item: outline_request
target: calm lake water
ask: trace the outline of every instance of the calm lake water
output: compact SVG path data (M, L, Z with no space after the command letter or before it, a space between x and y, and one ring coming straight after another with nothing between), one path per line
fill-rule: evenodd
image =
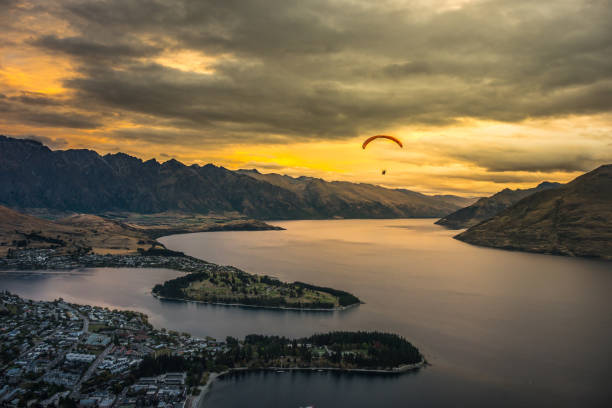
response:
M75 302L138 310L147 313L154 325L219 338L256 333L302 336L330 330L385 330L401 334L420 348L432 365L416 373L392 378L324 373L261 373L227 377L215 383L205 402L207 407L271 406L292 407L311 405L317 407L428 406L612 406L612 263L505 251L474 247L452 239L453 232L434 225L432 220L337 220L279 222L287 231L223 232L177 235L160 239L168 247L216 263L233 265L254 273L266 274L290 281L298 280L351 291L367 303L341 313L277 311L156 301L149 293L153 285L180 274L169 270L96 269L46 273L0 273L0 287L34 299L62 298Z

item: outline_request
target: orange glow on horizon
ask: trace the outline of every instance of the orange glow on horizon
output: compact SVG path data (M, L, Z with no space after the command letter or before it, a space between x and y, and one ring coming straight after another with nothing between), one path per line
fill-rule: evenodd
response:
M303 130L310 122L300 128L304 135L292 128L287 134L277 134L292 125L276 125L276 113L264 112L265 120L257 116L258 94L251 90L235 92L238 102L234 118L204 100L193 115L174 115L172 109L138 109L143 101L137 97L125 105L119 104L132 95L106 93L87 107L80 103L88 98L88 90L74 91L68 81L78 78L92 54L77 54L83 45L78 41L55 47L37 47L32 40L38 37L52 36L57 39L80 39L95 50L106 46L104 35L79 36L80 25L23 1L4 21L11 23L0 47L0 102L7 106L0 117L0 134L19 137L38 136L58 149L89 148L102 154L121 151L146 160L152 158L162 161L174 158L188 164L214 163L231 169L250 168L295 176L305 175L332 180L373 183L395 188L407 188L426 193L449 193L469 196L495 193L504 188L528 188L544 180L565 182L596 165L612 162L612 113L585 113L508 122L462 117L430 121L436 125L412 124L410 111L405 112L406 124L370 129L371 124L349 123L345 112L324 111L350 133L325 137ZM119 62L109 55L105 72L110 76L135 64L142 70L157 69L169 78L164 84L175 93L174 82L211 81L224 73L220 68L226 63L246 78L253 71L266 69L256 53L240 59L240 50L218 48L187 48L177 36L153 30L149 33L135 32L124 44L129 56ZM325 98L330 88L358 88L368 94L377 90L370 82L344 83L325 71L320 90L305 85L304 99ZM284 84L290 89L299 76L307 76L314 58L309 54L298 62L285 60L283 52L274 69L292 71ZM403 142L403 150L386 143L372 143L365 151L361 147L363 140L374 134L394 135ZM470 0L440 0L432 9L433 14L467 6ZM131 41L151 46L151 52L129 54ZM302 108L300 98L293 109L300 113L304 111L316 121L318 112ZM275 95L262 93L274 101L273 108L282 110L284 99L274 100ZM155 104L164 105L164 95L152 93ZM29 104L20 101L27 97L42 99ZM424 89L436 80L429 77L423 80ZM340 70L346 62L331 58ZM228 78L228 89L239 81ZM189 110L191 99L186 102L180 109ZM394 90L381 99L394 99ZM263 75L271 84L275 75ZM216 87L226 86L224 76ZM242 115L251 106L255 113ZM197 118L202 111L211 117ZM45 112L43 102L50 106Z

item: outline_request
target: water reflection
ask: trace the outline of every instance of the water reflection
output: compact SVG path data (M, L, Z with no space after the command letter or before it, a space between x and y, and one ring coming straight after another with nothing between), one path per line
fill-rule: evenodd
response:
M367 302L357 308L331 313L257 309L158 301L149 294L153 285L178 275L175 271L98 269L66 273L0 274L0 287L36 299L62 298L79 303L92 303L111 307L135 309L148 314L153 325L220 338L256 333L275 334L296 337L332 330L382 330L400 333L418 346L433 365L415 376L401 376L397 380L341 377L330 383L328 375L298 373L281 377L255 375L219 381L209 397L211 407L243 406L242 394L271 406L304 406L310 395L319 402L314 406L332 406L342 398L353 406L375 406L383 394L386 406L405 406L408 399L424 406L454 405L458 400L468 405L508 405L607 406L611 398L608 379L612 378L612 355L608 346L612 335L612 270L611 263L479 248L451 239L453 233L432 224L432 220L341 220L282 222L287 231L201 233L166 237L161 240L170 248L217 263L235 265L251 272L270 275L291 281L297 280L348 290ZM240 384L240 393L236 393L235 384Z

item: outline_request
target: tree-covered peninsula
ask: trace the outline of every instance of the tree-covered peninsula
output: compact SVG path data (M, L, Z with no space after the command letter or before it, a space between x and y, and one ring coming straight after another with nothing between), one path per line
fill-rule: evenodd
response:
M415 365L424 363L424 358L416 347L399 335L390 333L358 331L358 332L336 331L298 339L289 339L284 337L257 335L247 335L242 345L231 347L225 356L227 360L226 364L238 363L252 367L267 367L271 366L289 368L320 367L342 369L392 371L400 371L411 368ZM229 337L228 345L236 344Z
M250 274L231 266L222 266L185 255L162 247L143 250L133 255L103 255L87 252L66 254L58 253L53 249L28 249L10 252L10 257L0 258L0 270L42 270L88 268L162 268L180 271L187 274L154 286L152 294L160 298L221 304L259 307L319 310L334 310L343 309L361 303L357 297L344 291L309 284L301 282L286 283L272 277Z
M135 376L149 376L168 371L187 371L192 378L200 378L205 371L228 372L238 372L248 370L331 370L382 373L400 373L419 368L426 364L425 359L418 349L401 336L389 333L360 331L356 332L338 331L294 339L283 337L251 334L240 340L229 336L214 354L204 354L187 358L180 356L146 356Z
M272 277L250 274L233 267L221 267L208 268L158 284L153 289L153 294L162 298L198 301L209 303L217 303L264 307L307 309L334 310L359 304L360 300L350 293L330 288L321 287L301 282L286 283Z

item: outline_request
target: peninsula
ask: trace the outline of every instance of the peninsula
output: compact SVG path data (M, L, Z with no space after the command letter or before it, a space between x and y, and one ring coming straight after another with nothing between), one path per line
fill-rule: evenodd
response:
M361 303L359 299L350 293L330 288L316 286L301 282L286 283L272 277L249 274L234 267L216 267L202 268L196 272L156 285L153 289L153 294L161 298L243 306L292 309L329 310L341 310Z
M148 250L142 250L137 254L124 255L85 253L57 254L54 249L29 249L17 251L11 251L8 257L0 258L0 270L41 270L114 267L143 268L161 268L177 270L188 274L154 286L152 292L156 297L169 300L192 301L225 305L291 309L302 309L332 311L345 309L360 304L359 298L347 292L308 284L302 282L286 283L272 277L250 274L231 266L223 266L211 263L163 248L153 248Z

